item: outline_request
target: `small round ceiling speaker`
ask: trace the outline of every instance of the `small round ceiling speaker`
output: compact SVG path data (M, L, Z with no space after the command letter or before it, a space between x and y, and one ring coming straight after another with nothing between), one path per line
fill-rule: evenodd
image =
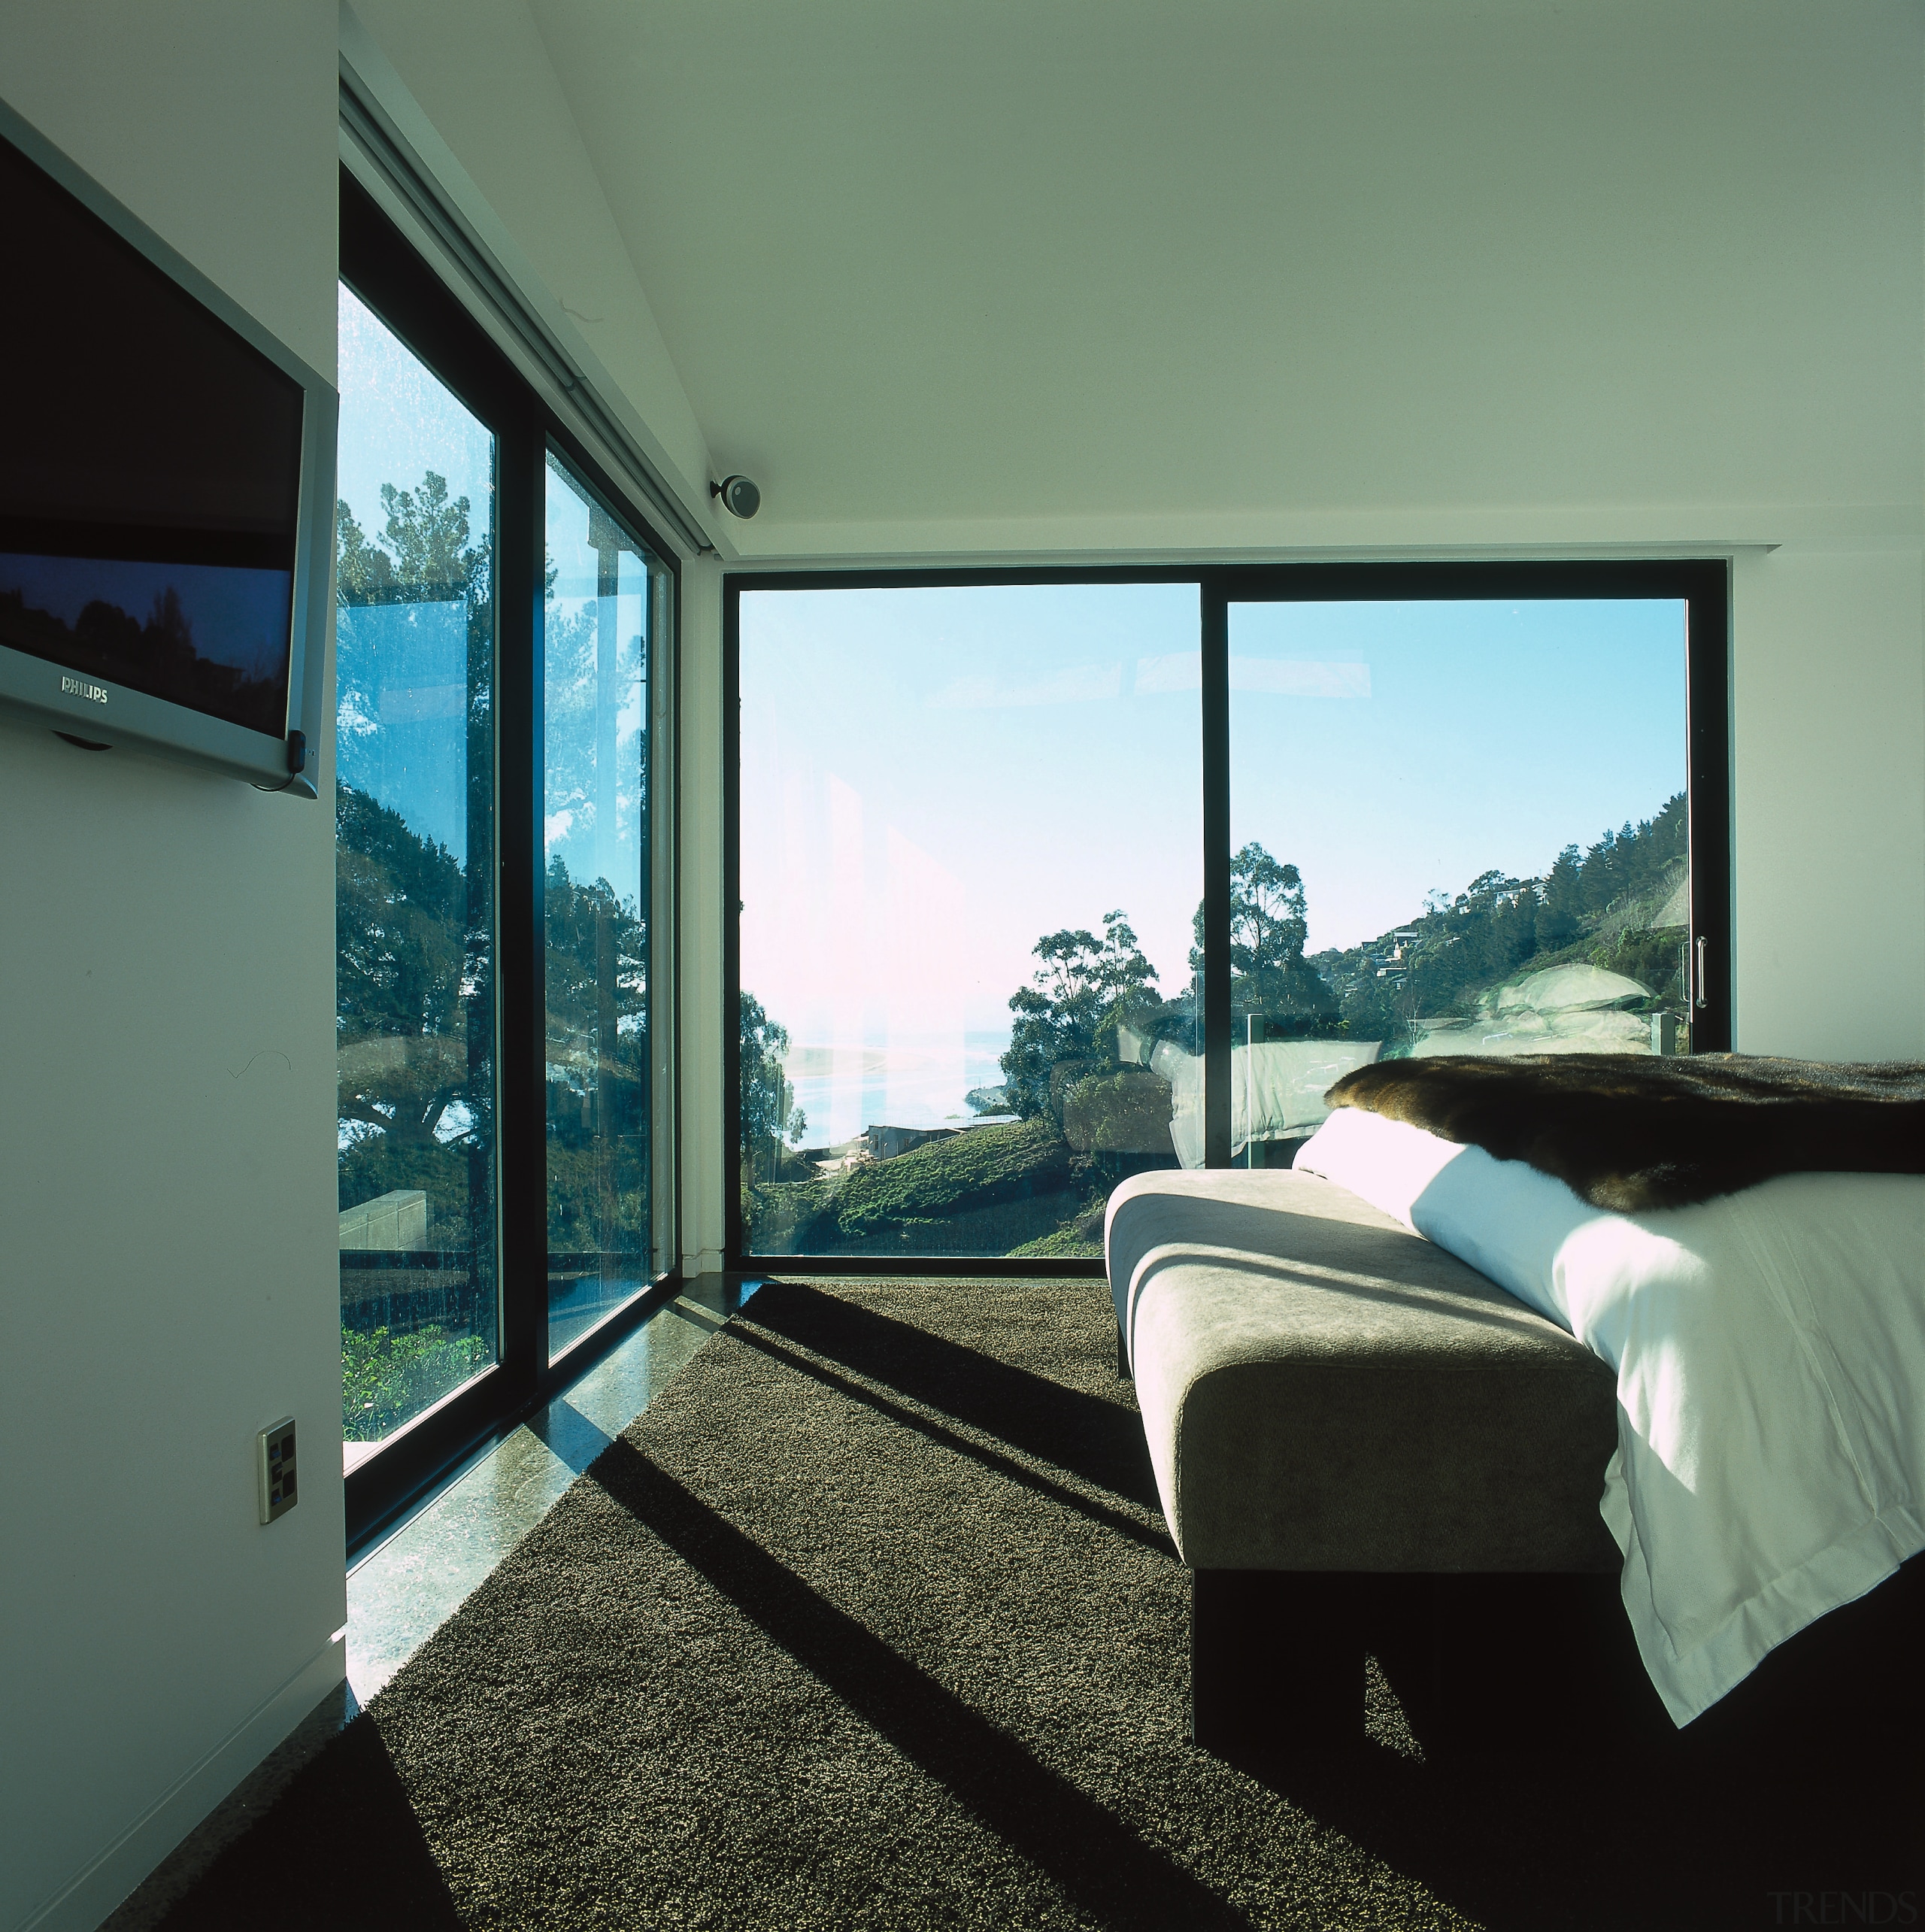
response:
M759 510L761 498L757 484L744 475L731 475L719 483L711 482L711 496L720 496L725 508L738 519L751 519Z

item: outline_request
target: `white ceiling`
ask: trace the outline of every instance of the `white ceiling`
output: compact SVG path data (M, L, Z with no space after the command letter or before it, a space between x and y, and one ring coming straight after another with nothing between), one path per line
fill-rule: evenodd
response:
M716 466L756 477L766 507L740 536L750 550L942 547L938 533L1046 524L1252 536L1314 511L1914 502L1920 491L1919 11L1913 5L1429 4L851 0L528 0L548 59Z

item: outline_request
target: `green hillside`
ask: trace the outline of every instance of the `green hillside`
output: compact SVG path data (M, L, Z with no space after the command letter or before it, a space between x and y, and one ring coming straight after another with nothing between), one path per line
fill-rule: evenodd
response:
M1052 1119L1045 1118L972 1130L883 1160L860 1163L838 1176L808 1181L752 1184L744 1190L744 1212L757 1252L764 1254L1005 1253L1015 1247L1057 1233L1087 1205L1080 1163Z
M1452 899L1435 893L1408 923L1357 947L1314 955L1309 961L1336 998L1343 1030L1353 1038L1383 1039L1387 1057L1405 1048L1421 1021L1469 1012L1479 995L1529 971L1582 960L1623 974L1648 987L1655 1003L1678 1002L1684 926L1661 921L1686 878L1688 857L1686 801L1682 793L1672 797L1652 819L1606 833L1586 852L1569 845L1543 878L1520 880L1488 870Z

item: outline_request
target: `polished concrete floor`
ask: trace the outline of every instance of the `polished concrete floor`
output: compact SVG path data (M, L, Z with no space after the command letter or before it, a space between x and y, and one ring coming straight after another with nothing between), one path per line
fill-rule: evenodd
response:
M536 1416L480 1454L353 1563L347 1576L348 1682L356 1700L365 1705L542 1517L599 1453L630 1423L753 1291L755 1284L717 1275L701 1278L653 1315Z
M102 1932L150 1932L223 1849L265 1812L299 1770L377 1692L550 1509L596 1455L629 1424L756 1290L757 1278L701 1276L651 1315L524 1424L479 1451L357 1557L348 1570L347 1684L334 1692L191 1833L106 1921Z

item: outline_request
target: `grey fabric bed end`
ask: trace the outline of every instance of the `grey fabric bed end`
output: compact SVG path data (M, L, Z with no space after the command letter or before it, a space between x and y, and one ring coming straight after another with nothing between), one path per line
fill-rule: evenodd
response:
M1615 1378L1587 1348L1478 1272L1332 1182L1290 1170L1150 1173L1126 1181L1112 1194L1105 1247L1119 1327L1119 1369L1133 1373L1160 1497L1178 1551L1193 1572L1192 1736L1221 1755L1342 1744L1363 1738L1365 1648L1388 1654L1390 1622L1414 1621L1432 1659L1420 1674L1445 1703L1487 1713L1506 1697L1536 1703L1529 1674L1559 1649L1554 1631L1596 1624L1614 1609L1620 1557L1597 1509L1616 1436Z
M1605 1466L1616 1444L1615 1381L1604 1363L1479 1273L1332 1182L1290 1170L1145 1174L1124 1184L1114 1196L1106 1237L1109 1276L1167 1522L1191 1569L1387 1572L1616 1572L1622 1560L1598 1513Z

